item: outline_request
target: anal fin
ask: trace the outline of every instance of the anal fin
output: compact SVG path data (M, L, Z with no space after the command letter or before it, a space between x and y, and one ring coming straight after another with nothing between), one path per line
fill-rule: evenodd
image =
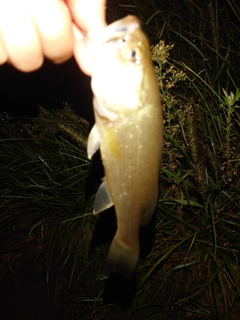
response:
M93 213L95 215L113 206L113 202L107 187L105 179L103 179L103 181L100 186L96 194L94 202Z

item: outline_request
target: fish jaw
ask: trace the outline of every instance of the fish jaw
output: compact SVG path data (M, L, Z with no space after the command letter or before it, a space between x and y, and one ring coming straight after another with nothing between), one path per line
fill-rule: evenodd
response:
M111 42L120 38L122 38L126 35L130 34L139 29L141 29L141 23L139 19L135 16L131 15L129 15L112 23L106 27L95 30L97 29L92 30L85 35L87 42L88 40L87 44L96 43L106 43ZM94 50L96 49L95 47Z

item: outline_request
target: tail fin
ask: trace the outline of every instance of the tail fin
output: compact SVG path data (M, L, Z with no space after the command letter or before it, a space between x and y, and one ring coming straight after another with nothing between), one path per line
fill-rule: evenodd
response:
M108 274L115 272L116 272L120 273L123 277L127 279L131 277L134 272L136 268L139 255L139 246L137 247L131 247L129 246L125 243L119 240L115 236L110 247L110 248L105 266L105 272Z

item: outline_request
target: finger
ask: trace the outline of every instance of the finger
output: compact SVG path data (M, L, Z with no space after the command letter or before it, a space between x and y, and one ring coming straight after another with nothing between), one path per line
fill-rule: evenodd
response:
M92 75L93 61L91 56L83 40L82 31L87 32L91 30L97 30L106 26L106 0L65 0L73 17L75 25L73 28L74 32L75 43L74 48L74 56L79 66L84 73L90 76Z
M36 24L41 40L43 51L45 56L51 60L57 63L63 62L72 56L73 52L73 35L72 28L71 17L67 8L65 4L62 0L25 0L32 15Z
M96 29L104 27L106 24L106 0L65 0L66 3L69 8L69 9L76 24L80 29L81 30L88 31L92 29Z
M90 76L92 75L93 61L91 56L86 46L86 44L83 39L82 35L79 30L76 26L73 26L74 35L76 40L75 42L74 49L74 56L79 66L84 73Z
M22 71L28 72L36 69L40 67L43 61L43 56L42 52L41 45L38 35L33 23L30 15L26 8L21 1L17 0L7 0L9 1L0 0L0 28L5 49L7 53L8 59L15 67Z

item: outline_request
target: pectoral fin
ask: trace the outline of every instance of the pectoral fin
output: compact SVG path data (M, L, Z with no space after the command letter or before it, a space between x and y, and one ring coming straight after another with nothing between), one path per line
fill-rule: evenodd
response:
M110 195L106 184L105 179L104 179L99 188L95 197L94 205L93 210L93 214L95 215L113 206L113 202Z
M99 148L99 136L96 125L94 125L90 132L87 143L87 154L89 159L93 158L92 157Z
M145 226L151 221L151 217L152 218L156 208L158 201L159 194L158 187L157 187L154 194L151 202L150 203L149 207L143 212L142 219L142 225Z

